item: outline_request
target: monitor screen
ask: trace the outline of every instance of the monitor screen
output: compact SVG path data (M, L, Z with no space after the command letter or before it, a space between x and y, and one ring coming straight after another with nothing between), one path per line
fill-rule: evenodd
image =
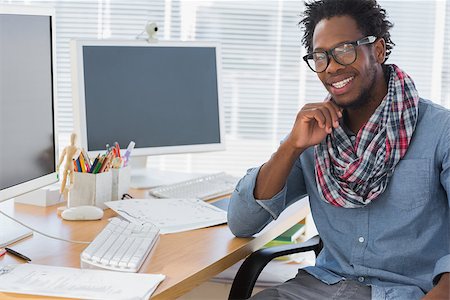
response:
M56 170L56 141L54 113L53 51L52 16L48 9L13 8L9 6L0 6L0 152L0 201L25 193L57 181Z
M146 155L219 150L224 148L221 127L222 122L219 81L219 50L216 43L194 42L164 42L150 43L142 41L95 41L73 41L74 72L73 76L75 108L82 145L90 152L104 151L106 145L117 141L124 149L131 140L136 143L134 155Z

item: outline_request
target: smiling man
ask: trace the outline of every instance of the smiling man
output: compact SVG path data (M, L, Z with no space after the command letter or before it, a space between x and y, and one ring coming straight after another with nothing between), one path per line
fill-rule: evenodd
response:
M260 292L255 299L450 299L450 199L450 111L420 97L411 78L399 67L385 63L393 47L389 32L392 25L386 18L385 11L373 0L321 0L307 3L302 24L305 30L303 42L309 52L303 59L318 76L329 94L324 101L305 105L298 113L291 132L268 161L260 167L249 170L232 195L228 216L229 227L236 236L250 236L258 232L281 213L283 209L305 195L309 196L312 214L324 246L316 261L316 265L299 270L297 276L283 284Z

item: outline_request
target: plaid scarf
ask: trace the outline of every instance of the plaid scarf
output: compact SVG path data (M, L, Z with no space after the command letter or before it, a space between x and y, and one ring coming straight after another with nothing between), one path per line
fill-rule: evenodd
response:
M388 65L390 76L387 95L368 121L359 131L353 145L342 127L338 127L319 144L315 146L315 171L318 190L324 201L336 206L348 208L354 208L363 207L375 199L385 190L394 171L396 165L405 154L407 150L417 122L419 96L411 78L395 65Z

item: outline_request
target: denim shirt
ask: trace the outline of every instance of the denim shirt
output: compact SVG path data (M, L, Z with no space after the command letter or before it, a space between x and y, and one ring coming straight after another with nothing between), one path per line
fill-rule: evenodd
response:
M351 279L372 286L372 299L419 299L436 284L440 274L450 271L450 203L448 195L450 191L450 111L424 99L420 99L418 122L409 147L406 154L397 166L384 193L364 207L351 209L333 206L321 200L317 189L315 175L314 148L310 147L299 156L294 165L283 189L271 199L263 200L256 200L253 195L256 179L260 168L250 169L238 184L232 196L228 212L228 223L231 230L237 237L248 237L258 232L281 213L283 209L308 194L313 219L325 246L315 261L317 265L305 268L306 271L327 284L333 284L346 279Z

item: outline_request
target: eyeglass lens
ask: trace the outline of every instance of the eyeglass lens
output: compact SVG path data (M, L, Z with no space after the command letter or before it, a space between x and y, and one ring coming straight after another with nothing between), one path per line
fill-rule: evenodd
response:
M353 44L346 43L338 46L332 49L331 53L336 62L342 65L348 65L353 63L356 59L356 50ZM326 51L317 51L319 52L314 52L310 58L308 58L307 62L311 69L312 69L316 72L323 72L327 67L329 63L329 57Z

